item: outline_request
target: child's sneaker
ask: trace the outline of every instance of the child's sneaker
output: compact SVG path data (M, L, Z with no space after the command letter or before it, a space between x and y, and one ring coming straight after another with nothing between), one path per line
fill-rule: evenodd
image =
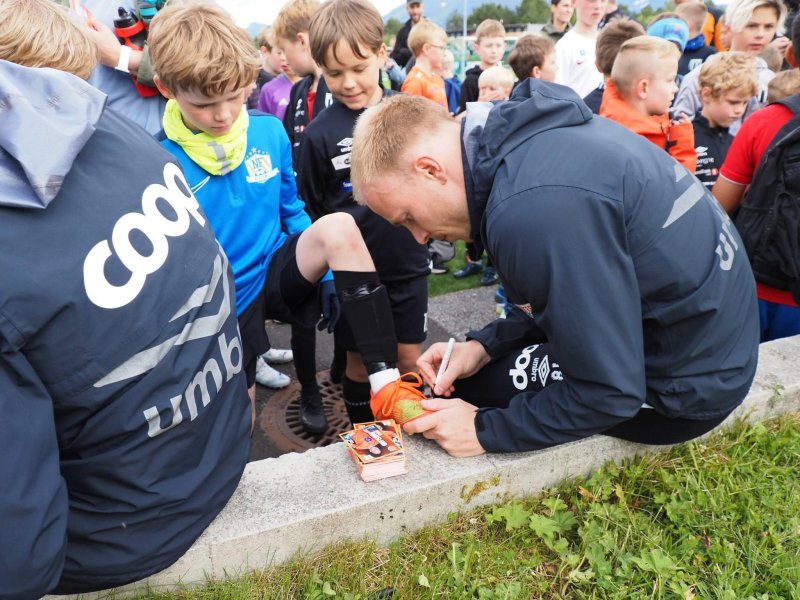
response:
M421 377L416 373L407 373L392 383L388 384L372 395L370 405L373 414L376 420L394 419L397 424L402 425L429 412L420 406L420 402L427 398L422 391L423 382Z

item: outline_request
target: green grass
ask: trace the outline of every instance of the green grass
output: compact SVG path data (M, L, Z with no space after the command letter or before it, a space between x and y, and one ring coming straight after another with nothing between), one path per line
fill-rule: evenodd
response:
M380 589L395 588L394 600L425 598L459 599L600 598L659 598L733 600L745 599L762 600L800 598L800 414L746 427L740 424L709 439L617 465L610 463L587 479L568 481L536 497L451 515L447 523L427 527L384 548L370 541L340 543L313 557L300 557L283 566L258 572L234 581L210 582L205 588L172 594L141 596L151 599L282 599L291 598L371 600Z
M443 274L431 274L428 278L428 289L430 297L471 288L479 287L480 274L461 279L457 279L453 277L453 273L463 267L466 263L466 245L462 240L456 243L456 253L454 258L450 261L446 263L450 272ZM483 261L485 265L485 255Z

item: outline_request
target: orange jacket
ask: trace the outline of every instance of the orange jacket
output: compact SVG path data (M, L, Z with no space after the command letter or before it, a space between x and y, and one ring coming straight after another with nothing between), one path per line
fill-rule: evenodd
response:
M694 144L694 132L691 122L676 124L671 124L668 114L662 115L649 116L641 114L628 104L620 95L613 81L607 79L599 114L617 122L634 132L644 137L656 145L665 150L692 173L696 170L697 155Z

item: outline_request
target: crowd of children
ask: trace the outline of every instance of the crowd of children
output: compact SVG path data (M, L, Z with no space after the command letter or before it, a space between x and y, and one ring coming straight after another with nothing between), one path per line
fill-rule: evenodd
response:
M112 90L138 90L145 75L159 95L129 114L161 143L103 107L105 100L83 81L80 97L95 118L81 135L98 167L103 167L101 145L112 120L149 154L147 166L173 174L166 187L154 184L141 191L141 212L121 215L108 241L93 248L82 265L85 279L98 266L101 283L92 300L104 309L127 305L168 258L170 240L196 223L206 271L202 287L172 292L162 306L154 294L147 305L171 338L159 330L133 350L131 372L147 363L155 371L170 351L207 335L225 330L218 343L229 376L225 381L216 358L194 368L181 414L182 395L162 398L168 405L142 410L150 439L199 416L195 387L204 407L210 403L209 380L219 392L229 380L250 394L250 415L245 401L212 411L224 415L238 435L255 422L255 383L279 388L289 379L268 365L293 360L300 385L300 422L307 433L320 436L329 429L316 377L316 329L334 334L336 351L330 377L340 384L347 414L354 423L389 417L404 422L423 413L419 375L408 381L400 373L416 372L427 333L427 275L448 271L439 258L452 251L452 226L441 206L425 208L418 197L405 213L378 193L383 217L355 201L350 163L367 126L373 155L364 164L384 164L396 149L382 150L382 140L401 140L402 128L380 129L399 115L438 124L430 130L472 133L468 110L498 115L507 110L530 127L529 120L556 118L546 111L556 105L561 116L544 135L578 135L594 126L606 136L616 131L653 164L670 166L664 186L686 180L695 203L709 189L727 213L739 211L764 155L800 112L799 19L785 32L786 9L781 0L731 0L722 16L697 0L684 0L643 27L606 0L551 0L552 20L540 31L519 36L508 55L505 25L490 19L477 25L475 47L480 62L457 77L445 30L421 16L421 2L408 0L409 18L394 64L389 64L381 15L369 0L288 0L272 25L253 40L222 7L206 2L161 3L149 24L147 52L123 50L101 19L100 0L91 0L97 15L80 2L69 2L89 30L78 35L75 21L55 20L76 46L54 53L35 35L26 47L19 44L25 26L0 28L0 76L12 83L23 77L16 69L50 67L88 79L97 59L101 62L89 81ZM800 333L800 307L795 296L756 275L762 341ZM451 153L437 163L434 150L413 160L413 180L428 192L465 176L447 170L463 159L454 134L444 146ZM469 236L467 264L453 275L458 278L481 274L481 285L498 284L499 276L477 234ZM270 348L265 320L278 319L292 326L291 351ZM99 360L91 366L97 389L131 379ZM168 265L175 277L199 268L183 243L181 264ZM129 397L142 378L113 390L100 404ZM219 315L205 315L208 295L226 289ZM124 583L125 577L63 587L62 591L83 591L107 583ZM471 234L480 227L463 210L452 218ZM31 0L44 20L53 19L50 0ZM388 69L404 96L383 87L381 69ZM153 247L147 256L139 250L133 230L141 231ZM130 279L104 280L106 262L110 271L127 268ZM238 464L221 487L229 495L243 467ZM526 100L545 115L521 115L518 104ZM0 0L0 8L13 15L20 0ZM708 217L729 223L714 202ZM125 94L114 92L110 100L123 110ZM243 463L246 444L237 444L236 453ZM59 578L52 575L42 590L51 590ZM240 356L235 370L230 353L235 346ZM434 214L443 218L441 230L432 227ZM200 316L181 331L176 324ZM113 13L102 3L102 19ZM171 409L172 421L160 417Z

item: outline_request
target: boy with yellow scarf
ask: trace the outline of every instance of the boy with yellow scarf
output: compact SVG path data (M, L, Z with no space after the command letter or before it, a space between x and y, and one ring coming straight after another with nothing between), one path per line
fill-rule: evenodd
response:
M231 264L234 273L237 311L243 346L243 360L251 401L254 401L255 360L270 347L264 328L264 318L275 318L303 328L320 320L332 331L341 310L351 329L368 371L371 391L398 396L399 405L419 401L420 391L400 385L394 327L386 289L380 284L371 258L353 218L345 213L330 214L312 223L296 190L290 142L280 121L270 115L248 114L243 104L258 73L259 60L247 33L236 25L228 13L212 4L179 4L162 9L151 23L149 44L156 85L168 101L163 123L166 139L161 142L180 162L188 181ZM301 419L306 429L326 429L321 403L313 404L301 395ZM158 202L156 190L152 202Z

